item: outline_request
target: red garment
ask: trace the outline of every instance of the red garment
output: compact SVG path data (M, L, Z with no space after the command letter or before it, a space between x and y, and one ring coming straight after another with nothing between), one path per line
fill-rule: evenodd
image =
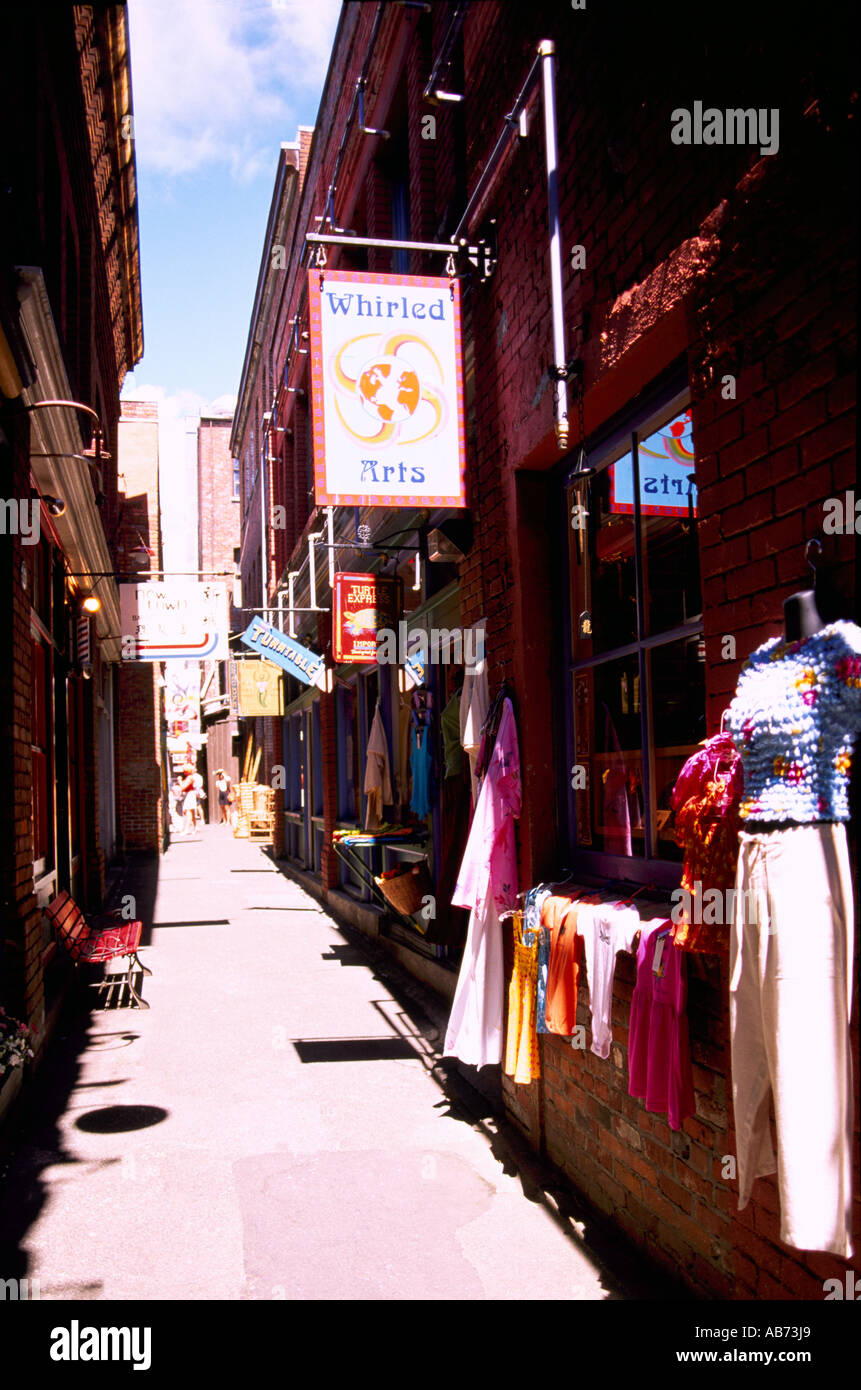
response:
M724 892L733 886L738 858L739 807L743 790L742 762L729 734L718 734L683 765L672 794L671 803L675 813L674 838L685 850L681 886L694 898L714 889ZM683 912L681 921L672 925L672 940L683 950L726 954L729 942L729 921L699 922L690 920L691 914ZM725 911L713 911L709 902L701 915L729 917Z

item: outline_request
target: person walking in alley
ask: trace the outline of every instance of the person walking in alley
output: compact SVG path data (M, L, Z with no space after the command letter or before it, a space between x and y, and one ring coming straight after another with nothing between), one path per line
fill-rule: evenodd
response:
M182 782L180 778L176 778L171 785L169 806L170 814L170 827L172 832L180 834L183 830L183 822L182 815L183 801Z
M183 779L181 783L183 819L183 833L193 833L197 820L198 794L195 769L190 763L183 768Z
M216 788L218 796L218 802L220 813L220 824L230 823L229 811L231 803L232 784L231 780L224 770L220 769L216 773Z

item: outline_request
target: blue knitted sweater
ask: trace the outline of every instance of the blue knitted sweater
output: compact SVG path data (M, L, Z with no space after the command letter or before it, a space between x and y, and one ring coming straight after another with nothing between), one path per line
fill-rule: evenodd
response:
M745 785L739 813L743 819L805 823L849 819L848 787L853 741L861 726L861 628L849 622L838 620L803 640L788 643L774 638L756 649L744 664L729 711L729 729L742 757Z

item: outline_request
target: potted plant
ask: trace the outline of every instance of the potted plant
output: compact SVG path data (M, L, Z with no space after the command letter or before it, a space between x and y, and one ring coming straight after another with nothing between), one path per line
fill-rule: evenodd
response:
M8 1015L4 1009L0 1006L0 1120L21 1087L21 1069L26 1059L34 1055L30 1043L30 1030L23 1024Z

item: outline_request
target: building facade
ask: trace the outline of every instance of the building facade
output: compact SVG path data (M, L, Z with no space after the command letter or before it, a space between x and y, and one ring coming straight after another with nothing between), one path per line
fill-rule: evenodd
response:
M6 21L0 91L5 132L2 179L5 203L0 232L0 443L6 523L0 545L4 600L0 632L0 711L10 737L3 742L2 929L0 989L5 1007L32 1027L38 1053L49 1032L68 972L40 910L59 888L70 889L84 907L101 905L106 867L117 833L114 805L117 689L121 629L114 546L121 514L116 467L120 385L143 351L130 70L125 7L118 6L17 10Z
M231 577L239 572L240 523L239 466L230 449L232 416L202 416L198 428L198 566L202 577L216 577L227 585L229 597L229 630L232 635L239 630L241 614L235 603L237 587ZM238 716L231 708L226 662L203 662L201 672L201 725L206 737L207 804L211 821L218 818L218 796L215 784L217 771L224 770L235 784L239 777L239 762L234 742L238 729Z
M168 822L166 802L166 767L160 669L157 663L127 660L117 669L117 773L118 847L122 852L157 854L165 848ZM116 555L120 571L127 582L146 582L151 572L158 575L162 567L159 492L159 431L157 402L122 400L118 450L120 497Z
M391 926L333 850L334 830L364 825L366 744L379 703L396 781L387 820L410 800L397 670L336 665L331 651L332 569L400 575L408 629L484 625L491 695L506 681L515 707L523 783L518 839L520 889L542 882L617 883L668 908L682 870L669 801L680 766L718 728L747 655L783 629L783 599L810 586L812 563L823 620L855 617L854 315L856 206L844 175L852 159L852 78L836 39L815 21L803 59L783 29L760 21L685 40L683 68L663 81L666 35L647 9L628 11L621 26L592 7L574 12L539 0L533 5L344 6L302 183L285 198L281 165L266 235L232 446L241 463L243 600L326 660L323 689L288 680L287 716L258 730L266 779L284 766L279 853L331 907L378 935L439 991L452 996L463 923L424 934ZM690 962L687 999L697 1113L677 1131L628 1093L627 1039L636 963L619 955L611 1010L615 1041L607 1061L543 1035L540 1077L527 1085L497 1079L508 1114L602 1215L702 1296L820 1298L823 1278L844 1274L839 1257L790 1249L780 1241L776 1179L760 1179L744 1212L736 1211L726 959L706 954ZM364 242L460 243L468 511L314 505L307 269L323 264L307 233L355 236L326 246L325 268L451 275L446 255ZM435 895L444 913L467 824L444 779L425 822ZM453 696L452 666L430 666L426 688L438 717ZM431 536L447 529L458 545L433 562ZM365 854L376 873L391 860L377 849ZM549 102L550 57L555 68L555 110ZM437 719L437 769L446 755ZM621 787L625 816L611 808Z

